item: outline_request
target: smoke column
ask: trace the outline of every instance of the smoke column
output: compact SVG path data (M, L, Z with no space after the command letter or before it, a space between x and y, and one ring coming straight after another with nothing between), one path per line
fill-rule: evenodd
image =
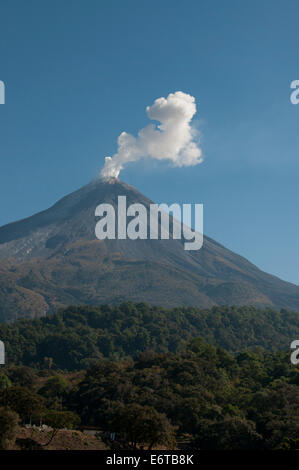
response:
M155 100L154 104L145 108L149 119L160 122L159 125L151 124L140 130L137 137L123 131L118 138L118 152L111 157L106 157L104 166L101 171L101 176L104 178L117 177L127 163L137 161L143 158L150 157L159 160L167 160L175 166L179 167L186 166L193 166L202 162L202 154L201 150L198 146L198 137L197 133L190 123L196 112L195 98L188 94L179 91L169 94L167 98L162 97Z

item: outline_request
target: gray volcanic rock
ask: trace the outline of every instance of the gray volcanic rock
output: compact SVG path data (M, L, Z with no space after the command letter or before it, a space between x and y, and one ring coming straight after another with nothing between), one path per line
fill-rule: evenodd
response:
M116 179L106 181L98 179L63 198L50 208L31 217L0 227L0 321L15 319L19 316L34 317L46 314L63 305L86 303L90 304L113 303L126 300L141 301L165 306L192 305L203 307L225 304L268 306L280 308L299 309L299 287L263 272L244 258L228 250L205 235L203 247L198 251L185 251L182 240L97 240L95 236L95 207L104 202L117 206L118 195L127 195L127 204L141 203L148 207L152 202L134 188Z

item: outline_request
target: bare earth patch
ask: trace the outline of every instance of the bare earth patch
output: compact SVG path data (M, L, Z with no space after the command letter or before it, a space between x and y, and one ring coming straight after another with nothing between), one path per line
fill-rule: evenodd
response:
M106 450L107 448L100 438L90 435L85 434L77 430L59 430L57 434L49 445L42 448L45 450ZM18 440L31 439L41 445L42 445L48 442L52 432L43 430L20 428L19 432L18 432L16 444L14 448L16 450L20 450L21 446Z

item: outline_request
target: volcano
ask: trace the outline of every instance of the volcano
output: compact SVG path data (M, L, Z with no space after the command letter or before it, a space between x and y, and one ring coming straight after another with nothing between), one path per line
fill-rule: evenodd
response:
M119 195L127 196L127 204L142 203L147 209L152 202L133 187L116 179L105 180L97 179L63 198L50 208L25 219L0 227L0 321L10 321L22 317L32 318L45 315L64 305L118 303L127 300L171 307L184 305L208 308L217 305L252 305L260 307L266 306L299 310L299 287L262 271L244 258L227 249L205 235L203 245L199 251L185 251L182 240L107 240L98 240L95 236L95 208L102 203L109 203L116 207Z

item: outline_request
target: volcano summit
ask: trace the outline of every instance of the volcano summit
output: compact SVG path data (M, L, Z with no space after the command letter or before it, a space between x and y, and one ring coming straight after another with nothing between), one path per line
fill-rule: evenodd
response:
M0 227L0 321L13 320L20 316L31 318L44 315L63 305L115 303L127 300L167 306L192 305L206 308L216 305L227 304L269 306L280 308L299 309L299 287L262 271L242 257L228 250L205 235L203 245L199 251L185 251L183 240L173 239L165 240L95 239L95 210L99 204L106 203L116 207L119 196L126 196L127 204L141 204L149 209L151 201L134 188L115 178L108 180L97 179L63 198L50 208L31 217Z

